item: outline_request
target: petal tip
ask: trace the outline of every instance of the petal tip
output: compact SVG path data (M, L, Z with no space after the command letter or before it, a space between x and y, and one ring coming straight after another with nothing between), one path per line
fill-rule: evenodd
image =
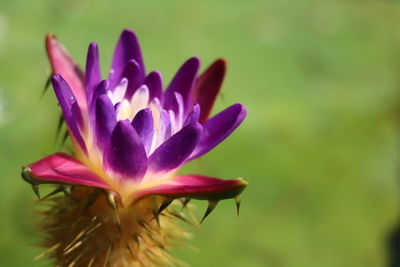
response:
M91 56L99 57L98 56L98 44L95 42L91 42L88 47L88 54L87 52L88 57Z
M58 42L57 38L53 33L49 32L49 34L48 32L45 38L45 42L47 51L50 52L50 50L53 46L58 44Z
M46 44L49 44L51 41L56 40L56 36L52 33L50 32L48 33L47 34L45 38L46 42Z
M92 42L88 45L90 46L88 47L93 49L98 47L97 43L96 42Z
M221 72L222 70L224 75L225 74L227 66L227 59L225 58L220 58L216 59L211 65L210 68L215 67L213 68L218 68Z
M131 34L135 35L135 33L132 29L127 28L123 29L123 30L121 34L122 35L128 34L131 35Z
M130 123L129 120L120 120L116 125L111 135L104 157L107 169L108 169L113 173L118 175L121 180L132 179L136 181L140 181L146 172L147 166L147 158L145 150L139 136L134 128Z
M239 103L236 103L227 108L227 111L229 108L236 118L236 122L238 123L237 127L243 121L247 114L247 110L244 105Z
M244 188L248 186L249 185L249 181L248 183L244 178L240 177L235 179L236 184L243 187Z
M197 57L192 57L186 62L193 65L197 67L199 67L201 63L201 60Z
M66 82L62 76L60 75L62 74L55 74L51 76L51 82L53 86L53 88L55 88L61 86L61 83L65 82L66 84Z
M225 58L220 58L216 60L217 63L218 61L218 63L223 65L226 66L227 64L227 59Z

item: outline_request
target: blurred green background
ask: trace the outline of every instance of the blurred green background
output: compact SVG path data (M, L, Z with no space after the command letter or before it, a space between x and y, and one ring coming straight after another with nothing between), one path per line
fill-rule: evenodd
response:
M196 231L192 243L198 250L178 249L174 253L193 266L275 266L280 267L317 266L321 267L356 266L384 266L388 263L387 242L390 233L399 221L400 135L400 1L315 1L309 0L211 1L104 1L0 0L0 266L47 266L46 262L32 260L42 250L34 246L34 231L31 225L34 195L29 186L19 178L20 167L60 149L54 142L58 112L55 98L51 92L41 98L42 89L50 71L44 48L44 37L47 32L54 32L82 66L89 42L96 41L100 47L102 69L106 75L116 40L122 28L133 28L139 36L148 70L158 69L162 72L166 84L183 61L192 56L201 57L204 67L220 56L227 58L229 65L228 74L214 112L236 102L244 103L248 110L248 118L232 136L207 155L186 167L184 171L226 178L244 177L251 183L242 196L241 216L237 220L233 201L223 201L203 224L204 231ZM196 214L200 218L207 203L197 202Z

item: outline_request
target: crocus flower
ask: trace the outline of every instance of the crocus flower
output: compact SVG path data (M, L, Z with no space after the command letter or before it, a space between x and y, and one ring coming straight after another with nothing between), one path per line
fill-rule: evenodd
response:
M169 205L177 198L186 206L190 199L207 200L209 205L203 219L212 211L219 200L234 198L239 208L239 195L248 184L241 178L226 180L194 174L176 174L182 165L207 153L235 130L245 117L247 110L240 104L234 104L209 119L210 111L219 92L227 65L223 59L217 60L199 76L200 60L192 57L183 64L164 91L159 71L146 72L140 48L135 33L125 29L118 40L112 61L108 79L102 81L100 69L98 45L94 43L89 44L85 73L81 70L54 36L48 35L46 39L47 50L53 72L51 82L63 114L73 149L73 154L56 153L23 167L22 177L31 184L38 195L40 184L54 184L58 185L47 200L52 204L50 209L45 210L41 226L47 234L43 244L49 248L42 254L53 259L58 266L139 266L162 265L176 262L168 252L168 248L177 246L175 239L187 234L174 222L178 218L186 221L185 214ZM65 191L66 197L55 195L60 191Z

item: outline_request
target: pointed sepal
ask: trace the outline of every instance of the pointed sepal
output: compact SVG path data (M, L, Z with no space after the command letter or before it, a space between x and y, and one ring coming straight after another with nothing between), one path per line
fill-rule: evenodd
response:
M78 185L91 186L106 189L110 189L108 184L88 167L76 159L64 153L57 153L46 157L36 162L30 164L22 168L22 178L29 183L34 185L47 184Z
M187 204L191 201L191 198L187 197L183 199L182 204L182 211L185 207L186 209Z
M88 197L85 205L83 211L86 212L96 201L98 197L98 193L100 193L96 190L94 190Z
M115 194L114 193L110 191L110 192L107 193L107 198L108 202L112 209L116 210L117 209L116 198Z
M198 175L182 175L174 178L164 183L149 187L136 191L132 197L134 200L138 200L146 196L153 195L158 195L173 198L188 198L200 200L205 200L216 201L233 198L239 195L246 187L248 183L243 178L239 178L230 180L224 180L216 178Z
M174 199L175 198L165 198L161 205L160 206L157 212L157 214L159 214L164 210L171 204Z
M116 223L119 231L122 233L122 230L121 219L118 212L117 195L113 192L109 191L108 193L107 191L107 200L111 208L113 209L115 216Z
M156 221L158 227L160 227L160 220L158 210L154 209L153 210L153 216L155 217L153 217Z
M239 195L234 198L236 206L237 216L238 217L239 217L239 213L241 200Z
M214 210L218 203L218 201L208 201L209 203L205 213L203 217L200 222L200 224L204 221L207 216Z
M44 97L45 94L48 90L50 86L51 82L51 76L53 75L49 75L49 76L46 81L45 84L44 89L43 89L41 97Z
M23 179L24 180L30 184L31 184L32 188L33 191L40 201L41 198L40 197L39 185L41 183L37 181L29 174L31 173L31 169L28 167L24 166L23 168L22 166L21 176Z
M63 186L60 185L58 186L53 190L45 196L42 199L42 200L47 199L61 192L63 192Z
M32 188L35 194L39 200L41 200L39 188L39 185L35 184L32 184Z
M57 140L61 132L62 126L63 126L65 122L63 116L62 112L59 116L58 123L57 122L56 136L56 140Z
M71 197L72 191L72 186L68 185L62 185L62 189L66 197Z

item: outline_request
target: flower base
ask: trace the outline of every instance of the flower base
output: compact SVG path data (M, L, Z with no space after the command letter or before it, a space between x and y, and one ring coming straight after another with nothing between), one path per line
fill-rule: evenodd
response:
M159 210L165 198L158 196L147 197L127 207L122 206L118 201L110 205L110 197L105 191L89 187L76 186L65 196L53 196L42 200L42 204L49 204L42 213L43 217L39 225L40 230L45 233L45 238L42 244L47 250L35 258L46 257L54 261L56 266L164 266L182 264L169 253L168 249L178 246L183 239L191 236L177 224L176 217L186 221L183 213L173 208L169 207L159 212Z

